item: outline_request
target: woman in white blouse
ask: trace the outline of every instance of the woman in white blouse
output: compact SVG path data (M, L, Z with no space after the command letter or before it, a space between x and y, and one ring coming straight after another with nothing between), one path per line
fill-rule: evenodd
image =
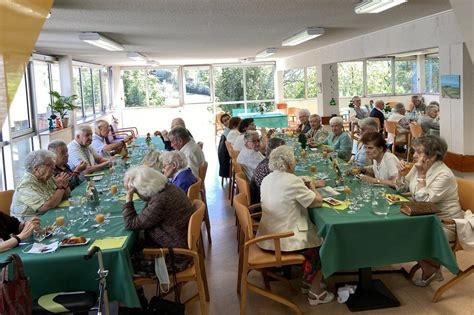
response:
M415 140L414 166L405 178L401 177L397 179L397 189L401 192L409 191L412 197L415 201L428 202L432 202L437 206L440 211L437 215L442 219L448 219L463 218L463 213L460 206L456 179L453 173L443 162L444 157L447 151L447 145L444 139L433 135L427 135ZM418 286L428 286L433 280L442 281L443 277L440 270L440 264L435 261L426 259L418 262L421 266L422 270L422 278L414 280L414 284ZM454 240L455 236L455 226L442 225L448 242ZM406 164L402 162L401 172Z
M386 142L383 136L378 132L370 132L362 135L361 141L365 146L366 154L366 158L372 160L372 166L367 166L362 170L366 175L361 175L361 180L369 183L386 185L391 187L395 187L395 181L398 175L399 169L399 159L393 154L387 151Z
M233 145L235 140L239 137L241 133L238 130L238 129L241 119L240 117L236 116L237 117L232 117L229 121L229 128L230 130L225 139Z
M308 302L313 305L331 302L335 298L333 293L321 289L321 277L319 251L322 241L318 234L317 228L310 220L307 208L321 207L323 197L316 191L315 183L311 182L306 185L302 179L294 175L295 161L293 149L287 146L280 146L272 151L269 157L269 168L272 172L263 179L261 186L262 217L257 232L258 236L274 233L293 231L295 236L281 239L281 250L288 252L298 251L307 258L303 264L304 276L303 274L302 292L308 294ZM259 247L266 250L275 250L273 241L263 241L258 243ZM321 181L320 186L325 184Z

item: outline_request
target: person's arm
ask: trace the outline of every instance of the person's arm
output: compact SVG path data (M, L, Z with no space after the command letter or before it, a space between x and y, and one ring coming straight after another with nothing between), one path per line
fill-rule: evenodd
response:
M37 209L37 212L42 213L44 213L53 208L57 207L62 200L67 196L68 190L65 189L67 188L62 187L58 187L54 193L41 207Z
M137 214L132 200L133 192L127 192L127 201L124 206L122 211L124 218L125 228L128 230L145 230L156 226L160 224L164 219L163 212L158 205L152 202L148 203L147 205L140 214Z
M315 194L314 198L312 202L308 207L311 208L321 207L322 205L322 198L321 194L317 191L315 186L313 182L312 184L311 182L309 190L310 189Z
M14 234L13 233L11 238L1 243L0 244L0 252L3 252L19 245L20 242L23 241L28 238L36 227L36 225L30 221L27 221L24 225L21 232L16 235Z
M102 147L102 151L105 152L110 155L114 155L111 153L117 153L121 151L122 149L126 144L126 140L121 140L123 141L107 144Z

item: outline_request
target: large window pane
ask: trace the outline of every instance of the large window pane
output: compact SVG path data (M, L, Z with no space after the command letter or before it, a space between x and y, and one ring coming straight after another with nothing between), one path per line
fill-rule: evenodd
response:
M49 105L51 101L51 98L49 94L50 90L49 69L48 64L44 62L38 61L33 61L35 92L36 106L38 121L38 129L43 130L48 128L48 119L51 114Z
M158 68L147 71L148 95L149 106L175 105L179 105L179 93L178 72L178 68Z
M246 80L246 100L269 100L274 99L274 65L266 65L264 66L246 67L244 68Z
M59 65L57 64L52 64L50 65L51 69L51 73L52 89L54 91L56 91L61 94L60 77Z
M186 103L202 103L211 102L210 87L210 69L209 65L204 67L184 67L185 93L184 98Z
M244 104L220 104L216 106L216 112L224 112L228 113L232 116L237 116L242 113L245 113L245 108Z
M356 95L360 96L363 95L363 62L342 62L338 64L338 77L339 97L351 97Z
M125 106L128 107L143 106L147 106L146 97L146 83L144 75L144 70L125 70L121 72L123 82L124 90Z
M392 94L392 77L391 60L387 59L388 60L367 60L367 92L369 95L376 94Z
M437 56L426 56L425 63L425 79L426 93L439 93L440 90L439 85L439 57Z
M13 163L13 170L15 186L19 183L22 177L25 172L24 161L25 157L33 150L31 138L26 139L11 143L13 144L11 146L12 151Z
M86 117L89 116L93 115L93 110L94 102L92 92L92 81L91 77L90 68L84 68L86 67L82 68L81 69L82 89L83 95L83 102L84 112Z
M284 70L284 80L283 84L284 90L284 99L300 99L305 97L305 85L304 68L300 68L296 69Z
M306 71L307 71L307 98L316 98L318 93L317 84L317 78L316 67L308 67Z
M274 102L272 101L270 102L256 102L248 103L247 106L247 112L261 112L261 110L262 108L264 112L272 112L274 109Z
M417 85L417 67L416 60L414 57L413 59L401 60L395 60L395 94L413 94L418 92Z
M23 76L12 103L9 110L11 133L19 132L20 131L29 129L31 127L30 120L29 100L28 99L27 87L25 81L25 76Z
M5 177L3 165L4 165L4 158L3 149L0 147L0 183L0 190L2 191L6 190L6 187L4 179Z
M214 74L215 90L215 102L223 102L242 101L244 100L243 79L243 68L239 67L214 67L213 70Z
M109 82L108 71L107 69L105 70L101 70L102 93L102 99L104 106L104 108L106 111L111 109L111 103L109 93Z
M92 70L92 74L94 97L94 103L95 113L99 113L102 112L102 100L101 89L100 74L100 70L98 69L94 69Z
M81 90L80 71L81 71L79 67L73 67L73 80L74 94L78 96L76 103L77 106L80 106L80 108L76 110L76 116L77 118L81 118L83 114L82 111L82 99Z

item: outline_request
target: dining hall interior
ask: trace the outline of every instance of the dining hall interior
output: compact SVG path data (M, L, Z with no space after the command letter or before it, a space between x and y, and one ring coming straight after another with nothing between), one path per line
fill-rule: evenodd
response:
M474 205L474 89L473 2L469 0L309 0L212 1L194 0L157 1L141 0L11 0L0 2L0 254L0 265L5 269L22 262L28 284L13 281L19 295L8 297L6 281L1 282L0 314L96 314L161 314L141 308L156 302L158 266L167 269L169 290L159 298L167 300L177 315L176 303L184 303L187 314L316 314L320 312L374 314L474 314L474 219L470 211ZM395 175L383 177L379 166L396 156ZM263 160L267 178L258 179L258 197L254 197L254 183ZM421 203L429 208L424 216L414 212ZM192 177L192 182L178 181L180 175ZM350 143L342 153L342 137ZM359 150L363 150L363 164L358 164ZM166 261L152 260L165 254ZM300 211L294 218L289 209Z

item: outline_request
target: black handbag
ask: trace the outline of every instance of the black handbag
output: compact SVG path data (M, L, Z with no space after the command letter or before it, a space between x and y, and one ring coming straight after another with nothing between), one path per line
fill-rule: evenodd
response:
M152 297L149 303L147 310L147 314L153 315L157 314L164 315L185 315L185 305L181 303L180 298L180 289L177 282L176 277L176 273L173 248L168 248L171 261L172 271L173 284L173 288L175 295L175 300L173 301L167 300L162 297L160 291L160 284L157 279L157 285L156 296Z

